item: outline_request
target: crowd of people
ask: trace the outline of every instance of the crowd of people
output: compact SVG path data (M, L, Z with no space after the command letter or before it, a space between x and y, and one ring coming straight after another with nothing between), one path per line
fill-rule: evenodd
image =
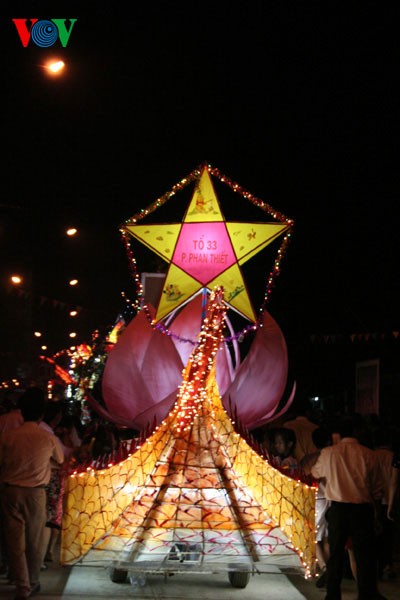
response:
M379 580L396 576L393 561L395 522L399 515L399 480L400 458L392 430L382 426L377 418L372 425L359 415L347 415L330 423L310 418L306 411L300 411L291 418L282 419L262 430L264 453L271 465L285 474L316 486L316 551L317 557L316 586L326 589L325 600L340 600L342 580L347 563L357 584L359 600L384 600L378 589ZM74 463L112 453L120 441L119 432L105 423L95 422L85 429L66 414L62 402L48 399L39 387L30 387L15 401L3 402L0 418L0 566L16 587L16 600L32 597L40 591L40 573L55 556L63 515L64 483L68 468Z
M79 427L79 422L68 414L63 403L57 399L49 400L40 387L30 387L18 397L7 396L1 406L0 421L0 569L16 587L15 600L22 600L40 593L40 571L45 570L48 563L54 561L62 523L65 478L71 465L87 460L88 456L95 458L102 454L109 454L117 446L117 435L104 424L95 422L88 428Z
M340 600L342 580L347 566L356 582L358 590L358 600L384 600L378 589L379 580L397 577L394 566L395 520L399 513L399 471L400 455L398 443L398 432L381 424L377 417L370 424L365 417L357 414L345 415L327 423L314 421L307 415L307 410L303 410L293 418L269 424L264 434L263 443L270 463L287 475L317 485L315 518L316 522L317 587L326 588L325 600Z

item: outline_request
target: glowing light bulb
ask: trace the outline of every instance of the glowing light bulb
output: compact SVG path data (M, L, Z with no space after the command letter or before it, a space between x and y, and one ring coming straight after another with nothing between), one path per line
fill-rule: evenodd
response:
M65 67L65 63L61 60L57 60L59 61L51 61L47 63L46 67L47 69L50 73L55 75L61 73Z

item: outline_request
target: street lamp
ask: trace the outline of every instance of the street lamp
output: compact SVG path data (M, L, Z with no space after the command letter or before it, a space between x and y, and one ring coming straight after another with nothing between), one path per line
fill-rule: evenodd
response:
M65 63L61 60L50 60L45 66L48 71L52 76L61 74L65 67Z
M12 284L15 285L19 285L21 284L23 280L21 276L17 275L12 275L10 278Z

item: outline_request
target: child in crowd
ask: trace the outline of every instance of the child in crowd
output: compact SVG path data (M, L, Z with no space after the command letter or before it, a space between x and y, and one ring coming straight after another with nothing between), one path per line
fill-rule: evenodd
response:
M298 470L298 463L294 455L294 451L296 443L296 436L293 430L282 427L276 429L274 433L272 451L271 464L289 476L294 476Z

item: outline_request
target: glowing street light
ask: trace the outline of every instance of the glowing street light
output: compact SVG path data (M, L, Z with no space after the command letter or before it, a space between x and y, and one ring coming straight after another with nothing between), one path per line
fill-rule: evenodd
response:
M13 284L16 285L20 285L22 282L23 281L21 276L17 275L12 275L10 279Z
M73 227L66 229L66 234L71 237L77 234L77 229Z
M76 286L78 283L78 279L72 279L69 281L69 285L72 286Z
M56 60L58 61L52 60L54 61L49 61L46 65L47 70L48 70L51 75L58 75L62 72L65 67L65 63L61 60Z

